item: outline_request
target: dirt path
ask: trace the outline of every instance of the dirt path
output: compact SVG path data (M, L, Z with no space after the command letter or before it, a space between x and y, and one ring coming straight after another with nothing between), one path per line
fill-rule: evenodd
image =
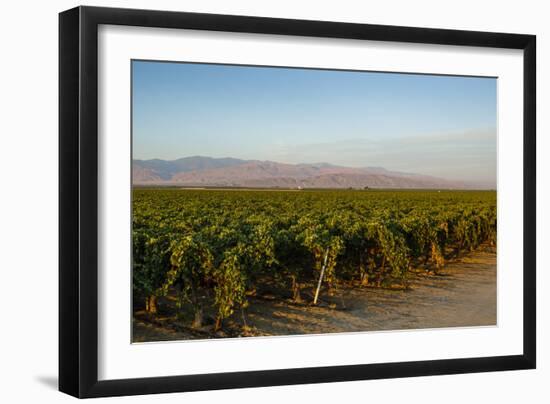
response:
M496 325L496 254L488 250L473 253L461 259L447 264L444 272L440 275L418 275L413 277L410 290L393 290L370 288L343 288L333 297L324 296L321 306L299 305L283 300L270 300L266 298L252 298L245 318L252 331L244 335L285 335L408 329L492 325ZM161 327L140 321L134 321L134 341L166 340L208 338L208 334L191 334L182 329Z

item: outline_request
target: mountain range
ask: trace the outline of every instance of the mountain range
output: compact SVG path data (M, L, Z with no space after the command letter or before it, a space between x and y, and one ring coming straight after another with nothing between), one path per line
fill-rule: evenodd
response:
M169 161L157 159L145 160L133 160L132 175L133 184L139 186L166 185L188 187L234 187L267 188L367 188L440 189L464 189L477 188L474 184L417 174L392 171L377 167L352 168L325 163L305 164L289 164L270 161L244 160L233 158L217 158L198 156L191 156Z

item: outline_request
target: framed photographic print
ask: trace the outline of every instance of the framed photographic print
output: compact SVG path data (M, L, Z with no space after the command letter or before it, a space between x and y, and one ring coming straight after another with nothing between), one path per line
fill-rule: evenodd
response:
M59 389L78 398L477 372L535 368L535 291L535 36L526 35L175 12L80 7L60 13L60 262Z

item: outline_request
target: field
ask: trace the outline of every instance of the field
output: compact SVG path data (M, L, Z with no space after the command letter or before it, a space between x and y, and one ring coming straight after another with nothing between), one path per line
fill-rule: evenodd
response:
M133 190L133 271L134 341L312 333L382 329L422 328L422 324L411 321L415 316L440 318L425 326L482 325L493 324L496 314L494 310L496 222L496 191L486 191L287 190L241 190L137 189ZM482 319L466 316L457 323L438 310L437 303L446 308L447 301L463 306L464 314L473 311L460 301L477 300ZM387 316L371 317L388 311L399 318L387 321ZM373 322L362 321L353 326L359 313L362 320L367 314Z

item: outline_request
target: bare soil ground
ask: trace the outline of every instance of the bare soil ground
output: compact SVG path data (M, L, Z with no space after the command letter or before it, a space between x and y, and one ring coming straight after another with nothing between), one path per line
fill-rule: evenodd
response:
M163 302L165 308L154 319L141 312L134 313L133 328L133 341L137 342L257 336L266 336L411 329L495 325L497 317L496 304L496 254L494 249L487 247L456 260L449 262L440 274L435 275L422 269L412 276L409 289L404 290L342 286L330 296L323 290L320 303L316 306L310 304L313 288L307 289L302 295L306 303L295 303L290 299L282 299L268 292L249 297L250 304L245 313L237 313L224 324L224 330L213 334L213 319L207 315L204 327L197 330L188 327L176 317L170 299Z

